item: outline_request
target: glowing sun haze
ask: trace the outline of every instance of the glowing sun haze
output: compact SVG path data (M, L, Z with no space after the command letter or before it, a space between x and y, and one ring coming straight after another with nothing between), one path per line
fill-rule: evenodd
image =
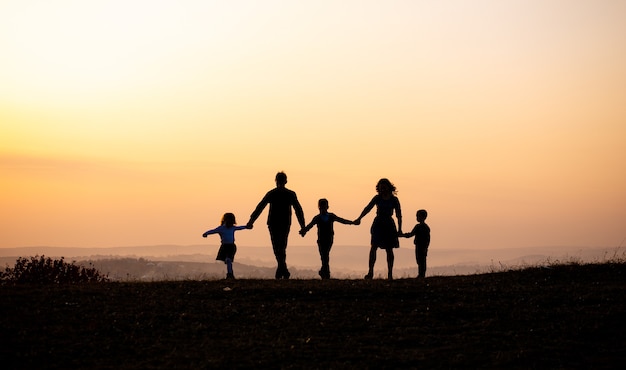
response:
M354 220L374 194L377 180L387 176L398 188L406 232L414 225L416 209L427 208L435 248L496 248L548 246L613 247L626 238L626 2L620 0L480 1L44 1L22 0L0 2L0 247L49 245L85 247L207 243L200 234L218 224L223 212L233 212L243 225L262 196L274 186L274 174L284 169L303 206L307 222L317 213L317 199L329 198L331 213ZM369 245L370 213L361 226L336 225L336 245ZM238 231L237 244L270 245L263 212L252 231ZM293 226L289 245L315 245L314 232L301 239ZM403 238L402 246L411 247L411 241Z

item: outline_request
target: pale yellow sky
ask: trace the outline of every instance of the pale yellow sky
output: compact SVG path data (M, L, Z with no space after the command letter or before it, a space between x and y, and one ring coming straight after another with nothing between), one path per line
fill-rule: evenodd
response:
M328 197L331 211L345 218L355 218L373 195L376 180L387 176L398 187L406 231L413 227L415 210L428 208L434 248L497 248L563 245L598 247L618 246L626 236L626 67L626 2L622 1L309 1L20 1L0 1L0 247L47 245L84 247L207 243L200 233L217 225L223 212L234 212L242 225L281 169L289 175L288 187L298 192L308 222L317 212L317 198ZM371 214L360 227L337 225L335 244L368 245ZM238 232L237 244L269 245L264 212L252 231ZM302 238L293 232L290 245L314 245L314 233ZM401 246L412 247L407 238Z

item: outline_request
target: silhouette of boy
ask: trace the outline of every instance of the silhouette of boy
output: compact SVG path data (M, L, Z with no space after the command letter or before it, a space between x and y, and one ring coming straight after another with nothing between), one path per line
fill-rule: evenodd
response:
M318 235L317 243L322 265L319 275L323 279L330 279L330 275L329 258L334 239L334 230L333 225L334 221L345 224L353 224L353 222L340 217L328 212L329 204L327 199L322 198L318 202L318 206L320 213L314 217L310 223L299 232L302 237L315 225L317 225Z
M286 188L287 176L284 172L278 172L275 177L276 187L268 192L264 196L250 216L247 226L252 229L254 223L263 211L265 207L269 204L269 210L267 222L273 249L277 262L277 269L275 275L275 279L289 279L290 275L286 262L286 251L290 229L292 216L292 207L295 212L296 217L302 229L305 225L305 220L302 208L298 200L295 192Z
M414 241L415 247L416 259L418 267L418 278L424 278L426 274L426 269L427 265L426 262L429 244L430 244L430 227L424 222L427 217L427 211L422 209L417 211L416 216L417 223L414 227L411 232L402 234L400 235L408 238L413 236L415 237Z

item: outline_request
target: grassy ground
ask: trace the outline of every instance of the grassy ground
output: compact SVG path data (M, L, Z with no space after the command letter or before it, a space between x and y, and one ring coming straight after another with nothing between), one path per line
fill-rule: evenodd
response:
M432 277L426 279L366 280L256 280L131 283L105 283L75 286L0 286L0 356L3 369L34 368L101 368L118 369L183 368L318 368L322 369L411 368L621 368L626 360L626 263L571 264L468 276Z

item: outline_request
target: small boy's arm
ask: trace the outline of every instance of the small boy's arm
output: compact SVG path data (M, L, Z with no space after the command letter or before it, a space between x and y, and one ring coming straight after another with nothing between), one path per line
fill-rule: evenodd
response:
M336 219L337 222L344 224L353 225L354 223L354 221L345 219L337 216Z
M309 223L305 225L307 226L302 227L301 230L307 232L312 228L315 223L315 219L314 219Z
M304 237L305 234L313 227L314 223L313 221L304 227L299 231L300 235Z

